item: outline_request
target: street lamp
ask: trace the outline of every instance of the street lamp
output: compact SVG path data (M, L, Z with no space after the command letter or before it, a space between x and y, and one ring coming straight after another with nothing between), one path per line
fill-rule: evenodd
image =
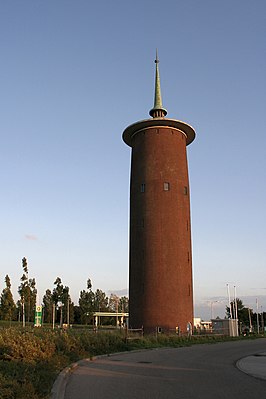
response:
M259 302L257 297L256 299L257 314L257 331L258 335L260 331L259 320Z
M230 292L229 284L227 282L226 286L227 284L228 299L229 309L230 317L232 320L232 309L231 305Z

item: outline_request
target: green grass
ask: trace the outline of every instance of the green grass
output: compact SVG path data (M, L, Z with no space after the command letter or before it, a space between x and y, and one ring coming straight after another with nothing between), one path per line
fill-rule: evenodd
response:
M0 399L41 399L48 398L54 381L61 370L72 363L83 358L92 358L93 356L137 349L145 349L159 347L173 347L188 346L199 343L214 343L233 339L220 336L204 336L180 337L161 334L157 336L147 336L137 339L125 340L124 332L116 331L101 332L95 333L91 330L81 329L64 331L41 328L29 328L23 329L19 327L5 327L0 330Z

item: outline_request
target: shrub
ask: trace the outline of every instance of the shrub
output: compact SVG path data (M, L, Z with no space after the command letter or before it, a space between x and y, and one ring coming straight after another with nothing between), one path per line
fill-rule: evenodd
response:
M79 359L98 355L130 350L159 347L170 347L187 346L196 343L213 343L230 338L211 336L179 337L175 335L169 335L161 334L142 337L126 341L123 332L117 331L100 332L95 333L91 330L86 329L62 331L61 330L29 329L22 329L13 327L0 329L0 399L40 399L48 397L54 381L59 372L64 368L73 362Z
M9 360L13 359L21 360L34 363L36 361L44 360L50 358L55 352L55 344L50 340L48 336L38 337L33 332L25 331L20 331L14 328L10 328L1 330L0 337L0 359L4 360L8 359Z

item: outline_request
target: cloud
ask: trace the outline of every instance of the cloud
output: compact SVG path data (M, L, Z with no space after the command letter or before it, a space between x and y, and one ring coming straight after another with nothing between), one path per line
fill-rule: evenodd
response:
M37 240L37 237L34 235L30 235L26 234L25 237L28 241L29 240L33 241Z
M109 295L112 294L118 295L120 297L124 296L128 296L128 289L126 288L118 290L109 290L108 293Z

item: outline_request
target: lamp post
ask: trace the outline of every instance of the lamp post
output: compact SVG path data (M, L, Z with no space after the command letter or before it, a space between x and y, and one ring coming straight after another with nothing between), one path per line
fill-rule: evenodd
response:
M22 316L23 324L23 328L25 328L25 307L24 296L22 296Z
M250 332L254 331L253 330L252 322L251 317L251 311L253 310L248 307L249 320Z
M257 312L257 332L259 335L259 307L258 298L256 298L256 302Z
M236 286L234 286L234 299L235 315L235 319L238 319L238 308L237 303L236 290Z
M70 323L70 297L68 294L67 307L67 325L69 329Z
M264 323L263 310L261 305L261 321L262 333L264 336Z
M55 303L53 303L52 310L52 328L54 331L55 327Z
M237 303L236 290L236 286L234 286L234 314L236 322L237 334L238 335L239 335L239 331L240 331L239 327L238 318L238 307Z
M228 299L229 309L230 317L232 320L232 309L231 304L230 293L229 284L227 284Z

